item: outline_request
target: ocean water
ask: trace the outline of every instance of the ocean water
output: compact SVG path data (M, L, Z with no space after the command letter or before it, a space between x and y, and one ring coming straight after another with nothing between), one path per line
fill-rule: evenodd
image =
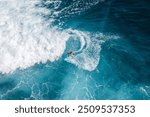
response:
M120 99L133 100L150 100L150 6L150 2L147 0L96 0L0 0L0 99L5 100L13 99L14 100L18 99L21 100L25 99L30 100L86 100L102 100ZM71 51L73 52L73 56L68 57L66 53Z

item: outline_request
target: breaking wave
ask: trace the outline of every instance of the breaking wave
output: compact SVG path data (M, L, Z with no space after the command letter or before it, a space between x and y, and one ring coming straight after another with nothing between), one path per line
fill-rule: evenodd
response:
M101 48L101 44L106 40L110 38L100 33L96 34L92 34L85 32L73 29L63 29L65 30L60 29L55 25L54 27L53 23L58 20L61 25L61 20L65 17L69 17L69 15L75 14L79 14L100 2L100 0L88 0L84 2L84 0L73 0L74 2L66 7L61 8L61 4L63 4L63 1L57 0L42 0L44 1L38 0L0 0L0 59L0 73L9 73L14 71L17 69L24 69L32 66L37 63L44 63L48 61L52 62L58 60L63 54L66 48L66 43L71 37L75 37L75 39L79 39L81 44L80 49L74 52L75 54L73 58L69 57L65 58L66 61L76 65L81 68L91 71L95 69L98 64L100 59L99 55Z

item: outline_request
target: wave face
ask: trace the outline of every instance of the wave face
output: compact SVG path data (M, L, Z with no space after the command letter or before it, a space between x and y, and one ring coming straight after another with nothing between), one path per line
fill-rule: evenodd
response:
M149 27L149 7L146 1L129 0L131 1L105 0L0 0L0 99L150 99L149 63ZM69 51L72 51L74 55L66 56Z

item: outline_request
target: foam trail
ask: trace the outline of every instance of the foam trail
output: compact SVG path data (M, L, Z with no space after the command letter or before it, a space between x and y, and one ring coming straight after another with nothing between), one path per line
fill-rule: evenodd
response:
M100 59L101 44L108 40L113 39L117 39L120 37L113 35L105 35L101 33L95 34L93 35L89 33L84 32L81 33L77 32L79 33L75 33L78 34L81 40L80 42L82 43L83 42L83 44L82 44L81 45L81 49L80 47L79 51L75 51L75 55L72 57L68 57L65 59L66 61L71 63L74 64L80 68L90 71L91 71L95 70L99 63ZM85 42L86 40L86 44L87 44L85 48L83 48L83 46L84 44L85 46ZM85 38L85 41L84 41L82 40ZM79 52L80 51L82 52Z
M80 48L78 50L74 51L74 55L75 54L81 53L85 48L86 50L87 44L88 42L89 44L89 40L90 40L88 36L83 32L75 30L71 30L70 28L69 32L71 32L71 34L74 40L79 40L80 42Z
M100 56L99 56L101 48L100 43L95 43L90 40L90 38L85 39L89 41L89 43L86 48L82 50L83 51L77 54L76 53L72 59L72 57L68 57L65 59L66 61L76 65L80 68L90 71L93 71L97 66L99 62ZM87 35L86 37L88 37ZM83 36L82 38L84 38Z

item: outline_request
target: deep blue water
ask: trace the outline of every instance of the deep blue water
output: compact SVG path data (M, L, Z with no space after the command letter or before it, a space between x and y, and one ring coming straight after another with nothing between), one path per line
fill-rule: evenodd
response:
M108 34L118 35L121 38L114 40L114 39L104 42L101 47L102 49L99 55L100 59L99 63L97 67L94 71L89 71L85 70L65 61L66 53L73 43L69 42L66 46L66 50L63 55L58 61L52 62L48 61L47 63L43 64L36 64L33 66L23 70L18 69L12 73L6 74L0 74L0 99L47 99L45 100L54 99L90 99L94 99L98 100L105 99L115 99L150 100L150 6L150 2L145 0L140 1L138 0L106 0L103 2L101 2L87 9L82 12L68 15L66 10L64 10L53 24L53 25L57 26L62 30L68 29L70 28L82 31L87 31L93 33L99 32L107 35ZM65 7L70 5L74 0L63 0L61 5L59 9L63 9ZM45 0L42 7L46 7L50 10L52 6L44 5ZM83 5L86 0L81 0L81 2ZM50 17L44 16L48 19ZM61 22L61 25L58 24Z

